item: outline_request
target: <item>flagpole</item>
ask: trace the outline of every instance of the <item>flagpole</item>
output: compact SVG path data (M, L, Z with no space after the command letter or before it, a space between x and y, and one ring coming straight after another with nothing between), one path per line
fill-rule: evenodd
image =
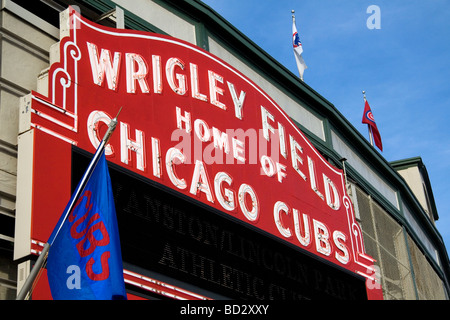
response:
M117 124L117 119L122 109L122 106L115 118L109 123L107 132L106 132L91 161L88 168L85 173L74 194L71 198L72 200L67 209L66 214L60 224L56 233L51 242L45 243L43 249L24 284L16 298L16 300L24 300L27 296L36 278L44 264L47 258L49 250L54 240L58 234L68 215L72 210L76 202L84 188L99 160Z
M373 145L373 138L372 129L368 124L368 130L370 139L370 143L372 147Z
M373 147L373 138L372 129L370 125L368 125L368 129L370 141L370 143ZM362 91L364 99L364 102L366 102L366 98L365 91Z

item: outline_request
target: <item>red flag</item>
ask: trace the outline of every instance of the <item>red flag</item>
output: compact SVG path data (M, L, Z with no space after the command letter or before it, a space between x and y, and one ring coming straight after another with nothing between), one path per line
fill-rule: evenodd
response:
M381 137L379 132L373 115L370 107L366 99L365 103L364 114L363 113L362 123L368 124L371 135L372 136L376 146L382 151L383 151Z

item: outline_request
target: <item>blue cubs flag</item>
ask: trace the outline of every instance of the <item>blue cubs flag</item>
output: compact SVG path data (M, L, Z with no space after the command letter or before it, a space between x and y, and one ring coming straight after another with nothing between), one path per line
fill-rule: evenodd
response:
M58 300L101 300L126 299L120 243L111 183L105 156L103 151L94 170L71 211L67 214L67 206L60 220L62 224L58 223L49 240L50 246L47 264L48 279L53 299Z
M365 106L362 121L362 123L368 124L370 131L373 135L373 139L377 147L382 151L383 149L382 145L381 136L378 129L372 112L367 100L365 100Z

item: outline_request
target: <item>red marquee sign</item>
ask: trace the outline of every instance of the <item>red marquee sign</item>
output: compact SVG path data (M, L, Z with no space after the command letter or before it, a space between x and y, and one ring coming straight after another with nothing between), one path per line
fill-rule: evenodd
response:
M220 59L192 44L173 38L156 34L107 28L84 19L72 10L69 21L70 36L62 38L59 46L60 61L52 65L48 74L48 97L32 91L30 114L30 125L34 132L34 160L32 224L31 239L45 242L70 195L70 151L72 145L94 153L109 122L122 107L118 126L107 147L107 160L172 189L279 238L341 267L366 277L369 297L380 289L374 281L374 260L365 253L361 229L355 220L352 203L347 195L343 173L328 163L292 122L287 114L264 92L243 74Z

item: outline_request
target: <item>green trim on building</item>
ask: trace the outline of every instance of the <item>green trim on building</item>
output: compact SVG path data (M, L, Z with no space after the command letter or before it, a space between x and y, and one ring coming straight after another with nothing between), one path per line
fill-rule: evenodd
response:
M438 221L439 217L434 197L428 172L424 163L423 162L421 157L413 157L411 158L403 159L390 162L391 166L396 170L400 170L405 169L412 167L417 167L421 174L425 184L427 194L429 198L430 204L434 219Z

